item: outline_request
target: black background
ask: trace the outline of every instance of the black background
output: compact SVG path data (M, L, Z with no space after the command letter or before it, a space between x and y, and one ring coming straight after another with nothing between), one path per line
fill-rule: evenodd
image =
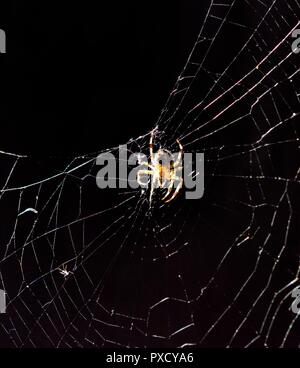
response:
M1 90L1 146L3 150L40 156L44 155L92 152L117 144L126 142L130 138L142 134L154 125L198 34L204 12L200 11L205 3L197 1L184 2L175 0L168 0L163 2L153 1L108 2L11 1L3 11L7 15L2 22L7 34L7 55L2 55Z

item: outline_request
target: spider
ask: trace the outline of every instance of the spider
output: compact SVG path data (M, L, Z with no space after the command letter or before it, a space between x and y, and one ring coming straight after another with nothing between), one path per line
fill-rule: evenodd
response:
M159 188L167 188L167 192L162 199L165 203L172 201L176 197L183 185L183 181L182 177L177 175L177 171L182 170L181 162L183 151L183 147L178 139L176 141L178 145L180 150L177 158L175 162L167 163L168 164L162 163L163 156L171 157L172 155L168 150L161 148L155 153L153 151L153 146L154 134L155 130L152 130L150 138L149 146L150 154L150 163L146 162L147 163L143 162L144 165L148 166L149 170L139 170L137 174L137 181L139 185L143 186L146 184L141 181L141 176L147 175L151 175L150 204L151 204L154 189ZM174 182L178 182L176 188L174 189Z
M67 277L74 272L71 271L68 271L67 269L67 265L63 265L62 268L58 268L59 273L64 276L65 279Z

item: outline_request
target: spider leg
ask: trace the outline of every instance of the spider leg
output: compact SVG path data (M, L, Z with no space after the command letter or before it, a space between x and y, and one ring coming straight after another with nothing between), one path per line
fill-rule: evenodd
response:
M155 176L154 171L150 170L139 170L137 174L137 181L140 186L145 186L145 182L144 184L141 180L141 176L144 175L152 175L152 177L150 193L149 200L151 205L154 190L156 187L157 179L158 181L156 174Z
M167 203L173 200L178 194L183 185L183 180L182 178L178 178L180 179L180 182L173 194L169 199L165 200L165 203Z
M155 169L152 164L147 163L149 162L145 162L142 164L150 168L154 171Z
M179 183L182 179L183 178L176 175L173 177L173 181L178 181ZM182 183L178 184L181 185L181 184Z
M168 187L167 192L163 198L162 199L163 202L170 194L173 188L173 181L171 181Z
M178 139L176 141L179 146L179 150L180 149L178 157L176 161L177 163L181 161L183 152L183 147Z
M150 170L139 170L137 174L137 181L140 186L145 186L145 182L144 184L141 180L141 176L148 175L153 175L153 172Z
M180 169L182 169L181 164L182 166L182 159L183 151L183 147L178 139L176 140L178 144L180 149L177 159L174 163L173 165L173 169L178 169L180 166Z
M181 161L176 160L173 166L174 169L179 167L183 168L181 166Z
M150 141L149 143L150 155L150 159L152 163L153 161L153 141L155 129L151 131Z
M157 185L157 181L160 185L160 181L159 177L158 177L152 173L153 177L152 175L152 179L150 193L149 199L150 203L150 206L152 202L152 198L153 194L155 188L156 190Z

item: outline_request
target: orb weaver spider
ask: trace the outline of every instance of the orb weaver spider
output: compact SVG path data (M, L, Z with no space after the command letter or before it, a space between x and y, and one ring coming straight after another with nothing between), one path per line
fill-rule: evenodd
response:
M162 163L163 156L172 157L172 154L166 149L160 148L157 152L153 153L154 142L153 144L154 139L155 129L151 132L149 144L150 158L150 163L146 162L142 162L150 169L144 170L139 170L137 174L137 181L140 186L145 186L145 183L141 181L141 177L145 175L151 175L151 182L150 195L149 199L151 205L154 189L159 188L167 188L167 192L161 200L166 203L170 202L177 196L183 185L183 181L182 176L178 176L177 172L182 170L182 163L183 147L178 139L176 141L179 147L179 152L176 161L169 161L169 159L167 163ZM175 182L178 182L178 184L174 187Z
M73 272L68 270L67 265L64 265L60 268L58 268L59 273L62 275L63 275L64 278L68 277L71 274L73 274Z

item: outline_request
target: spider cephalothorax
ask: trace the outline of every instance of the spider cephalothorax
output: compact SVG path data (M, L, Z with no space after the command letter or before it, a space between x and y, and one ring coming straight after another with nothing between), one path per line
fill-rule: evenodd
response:
M161 148L156 152L154 154L153 149L154 131L152 131L150 137L149 147L150 153L150 163L144 163L144 165L148 166L148 170L139 170L137 176L137 182L142 186L146 184L142 182L141 177L146 175L150 175L150 203L151 203L154 190L158 188L165 189L167 190L166 193L162 199L165 203L172 201L176 197L183 185L183 180L181 176L182 175L178 176L178 172L182 172L182 160L183 148L181 144L178 139L176 140L180 150L176 159L174 160L169 160L173 155L166 149Z

